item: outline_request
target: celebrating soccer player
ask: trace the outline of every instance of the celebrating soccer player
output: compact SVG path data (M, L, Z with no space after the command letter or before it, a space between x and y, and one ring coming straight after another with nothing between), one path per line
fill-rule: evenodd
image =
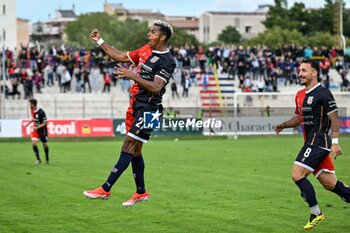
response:
M31 137L33 149L34 153L36 157L36 162L35 162L37 165L41 163L41 160L39 155L39 151L37 145L38 140L40 139L43 145L45 153L46 160L46 164L49 164L49 153L48 140L47 125L46 127L47 121L45 111L40 108L37 107L37 100L35 99L31 99L29 100L32 119L26 126L28 127L31 123L34 123L33 129L31 133Z
M318 180L325 188L340 196L343 201L350 202L350 188L336 178L332 156L336 158L343 153L339 144L339 129L338 110L332 93L318 82L319 72L319 64L315 61L306 59L301 62L299 73L300 81L306 88L298 91L295 100L296 108L295 112L296 116L285 122L279 124L275 126L275 131L277 135L285 128L295 127L301 124L305 142L298 155L294 163L292 170L292 178L295 183L300 189L302 198L308 203L311 211L310 219L304 227L307 230L313 228L322 222L325 218L318 205L314 188L307 178L309 174L313 173ZM328 134L329 128L332 132L332 140Z
M91 32L90 37L95 42L114 60L118 62L130 62L138 67L136 75L132 69L127 69L121 66L115 67L115 73L118 78L124 78L135 81L130 90L131 98L129 107L126 114L126 125L127 135L123 143L119 159L112 170L106 182L100 187L93 190L85 191L84 195L90 198L100 198L105 199L109 197L111 188L131 162L136 186L136 193L128 200L123 203L124 206L132 206L137 202L141 202L149 199L149 194L146 192L144 180L144 162L142 154L142 145L149 140L152 129L143 128L143 120L144 112L155 112L160 113L162 110L162 97L165 92L165 88L175 69L175 62L167 46L167 42L173 33L173 29L168 23L161 21L156 21L150 29L148 35L149 43L138 49L126 53L118 51L109 45L103 40L100 32L96 28Z

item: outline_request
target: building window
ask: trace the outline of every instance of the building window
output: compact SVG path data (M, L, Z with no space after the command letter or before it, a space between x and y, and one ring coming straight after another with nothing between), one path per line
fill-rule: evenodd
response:
M3 30L3 37L2 35L3 41L6 41L6 32L7 31Z
M252 26L245 26L245 33L251 33L252 29Z
M2 9L3 15L6 15L6 5L3 5Z

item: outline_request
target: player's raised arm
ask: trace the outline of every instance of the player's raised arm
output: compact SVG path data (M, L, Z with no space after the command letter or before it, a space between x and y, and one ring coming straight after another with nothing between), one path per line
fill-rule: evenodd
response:
M119 51L111 46L102 39L102 36L98 29L94 28L90 34L90 38L105 51L105 53L115 61L120 62L130 62L126 52L123 52Z
M275 133L278 135L279 135L279 133L283 131L284 128L293 128L298 126L299 124L300 126L300 121L298 116L295 116L293 117L287 121L286 121L282 123L280 123L274 126Z

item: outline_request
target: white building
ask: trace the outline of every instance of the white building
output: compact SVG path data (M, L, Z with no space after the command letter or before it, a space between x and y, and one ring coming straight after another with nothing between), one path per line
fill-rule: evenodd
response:
M75 21L77 18L77 16L74 11L74 5L72 10L62 10L60 9L55 11L55 16L56 17L45 20L42 22L37 22L32 24L30 35L33 37L34 36L41 36L43 39L44 37L43 42L49 43L53 43L59 41L65 40L66 39L66 35L64 34L64 30L67 24L67 23Z
M219 34L229 25L234 26L244 39L249 39L264 31L265 27L262 23L266 18L267 12L258 11L254 12L220 12L208 11L201 14L199 18L199 41L203 43L208 43L216 41Z
M4 46L6 48L13 49L16 47L17 43L17 28L16 7L16 0L0 0L0 47Z

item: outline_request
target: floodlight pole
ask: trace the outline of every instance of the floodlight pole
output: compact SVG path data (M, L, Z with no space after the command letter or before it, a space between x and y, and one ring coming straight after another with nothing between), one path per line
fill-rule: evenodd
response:
M343 34L343 7L342 0L339 0L339 28L340 38L341 42L340 40L342 46L343 52L345 52L346 46L346 42L345 38Z

